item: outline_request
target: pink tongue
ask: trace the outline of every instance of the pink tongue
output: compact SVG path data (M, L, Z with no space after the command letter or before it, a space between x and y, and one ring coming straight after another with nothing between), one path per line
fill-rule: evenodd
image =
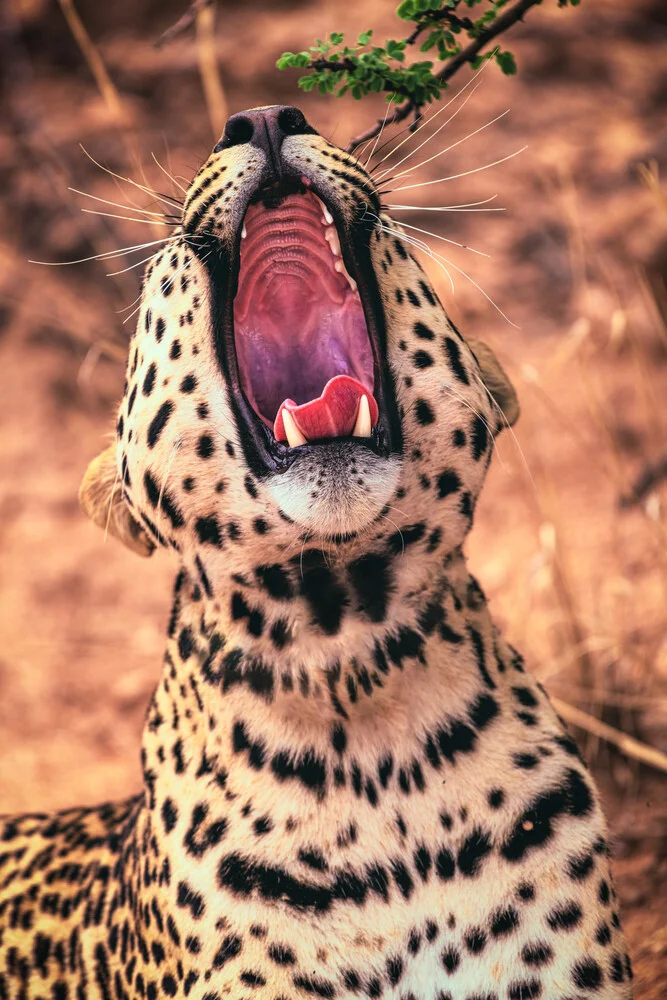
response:
M361 397L365 395L368 399L372 427L377 422L379 413L378 406L373 396L358 380L346 375L338 375L328 381L320 397L298 406L292 399L287 399L280 405L274 425L274 435L278 441L287 441L282 414L283 407L288 410L304 436L309 440L331 437L341 437L350 435L354 427Z

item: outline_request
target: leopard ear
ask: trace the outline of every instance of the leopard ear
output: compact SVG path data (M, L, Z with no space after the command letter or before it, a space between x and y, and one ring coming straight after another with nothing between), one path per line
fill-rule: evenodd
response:
M519 417L520 409L517 394L509 379L491 348L481 341L474 340L467 343L479 364L484 384L502 412L504 419L499 420L498 432L506 426L513 426Z
M111 445L90 463L83 478L79 491L79 502L82 509L95 524L118 539L132 551L144 557L150 556L156 547L144 529L134 518L124 497L121 483L117 473L115 445Z

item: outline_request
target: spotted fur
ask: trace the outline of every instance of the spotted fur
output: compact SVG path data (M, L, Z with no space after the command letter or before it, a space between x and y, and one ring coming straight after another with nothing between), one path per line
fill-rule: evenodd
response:
M221 357L216 317L223 301L217 249L234 245L249 194L273 175L268 150L246 139L237 121L195 177L185 200L181 236L148 267L117 428L117 446L90 469L81 496L90 514L112 530L140 552L168 546L180 558L162 676L148 709L142 745L143 792L120 805L7 819L0 844L0 997L63 1000L189 997L193 1000L294 1000L381 997L393 1000L626 1000L632 996L630 968L610 876L606 827L591 778L546 695L499 633L461 551L503 418L497 403L512 411L513 393L487 347L471 348L449 321L430 284L381 206L373 182L357 160L317 135L291 108L279 147L282 167L309 179L336 213L341 242L364 239L384 325L385 375L394 395L400 441L387 457L350 440L322 444L271 473L259 465L246 438L232 378Z

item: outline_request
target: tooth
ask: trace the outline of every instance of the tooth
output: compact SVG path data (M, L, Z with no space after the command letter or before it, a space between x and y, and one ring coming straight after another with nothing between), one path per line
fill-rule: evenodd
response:
M323 224L329 226L333 224L333 218L330 212L327 207L324 203L320 198L316 196L321 208L323 216Z
M371 433L371 421L370 410L367 396L363 395L360 400L359 407L354 428L352 434L355 437L370 437Z
M355 280L349 275L342 260L337 260L334 264L334 269L335 271L344 275L348 282L352 291L357 291L357 284Z
M325 231L325 238L330 247L332 254L337 257L341 257L341 250L340 243L337 232L334 226L329 226Z
M285 432L289 446L294 448L307 443L307 440L295 423L294 419L286 408L283 406L282 414Z
M247 236L247 232L246 227L244 222L242 229L241 236L242 239L245 239Z

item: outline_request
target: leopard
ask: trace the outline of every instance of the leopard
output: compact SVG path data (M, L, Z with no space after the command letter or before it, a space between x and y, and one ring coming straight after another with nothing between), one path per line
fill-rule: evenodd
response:
M519 417L518 395L490 347L459 334L362 160L322 137L296 107L277 105L236 113L188 188L174 233L147 266L113 443L91 462L81 484L80 501L90 519L142 557L166 548L178 562L162 672L147 709L141 748L143 789L124 801L88 808L5 817L0 836L0 996L5 1000L156 1000L165 996L198 1000L354 1000L629 1000L633 975L610 871L610 842L597 790L575 742L521 656L502 636L463 552L497 435Z

